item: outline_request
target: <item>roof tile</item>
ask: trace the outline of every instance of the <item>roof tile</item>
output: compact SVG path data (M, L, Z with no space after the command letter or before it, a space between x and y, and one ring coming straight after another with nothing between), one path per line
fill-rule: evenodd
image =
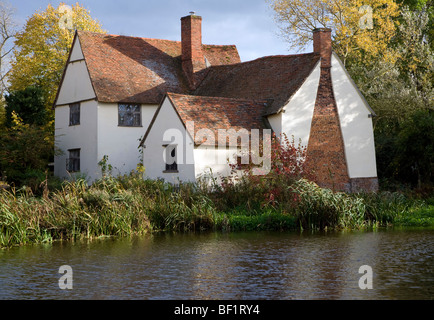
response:
M233 129L235 134L241 133L244 128L250 136L252 129L260 129L259 133L262 134L262 129L267 129L262 115L267 105L267 100L256 100L197 96L168 93L167 95L187 129L192 129L187 126L188 122L194 123L194 138L201 138L197 135L200 130L205 129L211 130L214 133L215 143L218 143L218 130L228 130ZM204 139L195 142L195 144L206 144Z
M252 61L221 66L216 66L206 69L207 74L201 84L194 93L196 95L251 99L269 99L274 101L266 111L266 114L270 114L277 113L289 100L301 86L319 61L320 57L317 53L308 53L306 54L264 57Z
M182 71L181 56L181 42L175 41L102 34L82 31L78 31L78 37L98 100L102 102L114 102L158 104L166 92L185 93L189 92L187 81ZM241 61L235 46L220 46L204 45L205 56L212 66L227 63L237 63Z

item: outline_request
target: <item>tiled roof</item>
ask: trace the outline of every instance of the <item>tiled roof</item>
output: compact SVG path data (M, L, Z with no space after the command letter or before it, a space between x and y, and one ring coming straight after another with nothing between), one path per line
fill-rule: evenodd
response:
M237 134L243 128L250 134L252 129L259 129L262 136L262 129L266 129L267 127L262 116L267 106L267 101L263 100L255 100L197 96L168 93L167 95L182 121L189 131L193 129L187 125L189 121L194 123L194 135L196 139L195 144L205 144L206 139L201 139L199 142L197 134L201 129L209 129L214 133L215 143L218 143L218 129L228 130L233 129Z
M188 93L188 85L182 70L181 59L181 41L174 41L102 34L82 31L78 31L78 36L98 101L105 102L124 102L150 104L158 104L167 92ZM241 62L235 46L223 46L203 45L205 57L211 65L217 65Z
M319 54L313 53L304 54L266 57L247 62L222 66L214 66L203 71L208 73L194 94L194 95L264 100L265 99L273 99L271 106L267 109L266 114L273 114L278 112L289 100L292 96L300 87L312 71L320 59Z

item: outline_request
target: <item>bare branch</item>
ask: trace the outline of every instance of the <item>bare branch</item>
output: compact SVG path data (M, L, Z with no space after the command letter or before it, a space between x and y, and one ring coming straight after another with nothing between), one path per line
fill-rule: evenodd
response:
M10 56L14 48L14 42L13 40L17 32L17 26L13 18L15 10L9 3L0 0L0 93L2 98L6 90L7 81L7 77L9 73L10 65Z

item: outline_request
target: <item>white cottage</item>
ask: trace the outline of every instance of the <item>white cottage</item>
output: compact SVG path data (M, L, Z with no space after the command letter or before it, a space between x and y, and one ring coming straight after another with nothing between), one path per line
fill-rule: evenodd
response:
M267 57L242 63L235 46L202 45L201 37L201 17L190 15L181 19L181 42L174 41L77 32L55 103L56 119L56 145L65 151L63 155L55 158L55 174L62 177L78 172L85 173L91 182L102 175L98 163L105 155L114 169L114 174L128 173L143 161L148 178L162 178L168 181L193 181L206 172L226 174L230 171L226 159L231 160L236 151L230 144L224 148L218 147L218 132L234 130L235 135L245 134L250 138L257 132L264 133L272 131L278 135L283 133L301 140L308 150L308 166L315 172L319 185L347 191L378 190L372 122L373 112L331 48L331 29L314 29L314 52L305 54Z

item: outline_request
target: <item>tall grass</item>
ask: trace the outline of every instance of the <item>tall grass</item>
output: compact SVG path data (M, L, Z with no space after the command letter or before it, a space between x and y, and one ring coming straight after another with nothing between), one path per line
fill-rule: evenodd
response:
M106 235L113 235L124 236L139 233L143 233L149 230L149 220L144 210L142 210L143 200L138 194L134 194L131 190L123 189L115 179L111 178L88 187L85 180L79 180L72 182L66 182L62 188L43 197L36 197L25 191L0 191L0 246L4 247L32 242L42 242L60 239L74 240L85 237L90 238Z
M353 197L345 193L339 192L333 192L329 189L323 189L318 187L315 183L302 179L294 183L289 189L294 193L294 200L295 214L300 227L304 229L349 228L361 228L365 226L366 222L365 217L366 205L362 198Z
M41 196L35 196L29 189L15 190L0 190L0 247L8 247L22 244L48 242L56 240L73 240L106 236L126 236L162 230L191 231L212 230L268 230L364 228L375 223L384 225L398 221L408 221L408 214L415 215L419 212L425 224L434 225L434 205L425 211L423 203L410 201L400 194L383 193L379 194L350 195L320 188L312 182L302 179L287 182L266 180L261 183L243 180L236 184L216 185L211 188L207 185L187 183L175 186L158 180L144 180L137 173L116 178L106 177L89 186L83 179L64 183L59 189L50 192L46 189ZM412 218L411 223L417 222L419 218Z

